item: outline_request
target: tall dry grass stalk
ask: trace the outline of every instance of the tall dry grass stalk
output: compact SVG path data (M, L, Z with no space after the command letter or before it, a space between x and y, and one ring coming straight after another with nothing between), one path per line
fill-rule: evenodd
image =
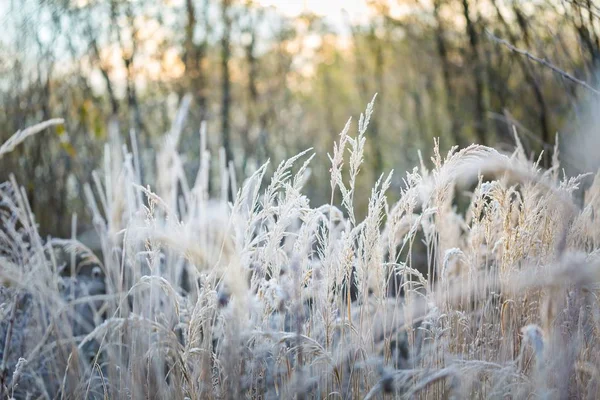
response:
M0 185L0 229L1 394L3 398L168 398L172 399L251 398L531 398L595 398L599 395L600 321L598 298L600 225L595 220L599 208L600 179L596 176L581 207L572 199L582 177L560 180L558 157L548 172L526 158L521 146L510 156L477 144L441 155L437 144L429 169L425 163L406 174L398 202L387 204L392 174L381 176L370 194L366 219L358 221L354 208L356 181L362 162L373 101L359 120L357 136L352 136L349 120L331 154L331 202L314 208L302 193L313 155L309 150L279 164L268 180L265 164L239 186L232 168L221 159L221 197L209 197L210 160L204 124L200 131L200 168L193 182L187 180L178 148L189 100L185 101L157 156L157 185L140 181L138 149L123 147L113 126L103 165L84 190L102 246L98 256L75 239L41 239L25 195L14 180ZM455 201L468 190L469 206L463 210ZM228 203L230 189L236 197Z

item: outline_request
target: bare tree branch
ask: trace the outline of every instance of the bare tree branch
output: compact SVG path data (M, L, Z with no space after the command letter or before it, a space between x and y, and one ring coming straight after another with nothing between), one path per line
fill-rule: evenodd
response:
M505 46L511 51L526 57L531 60L536 62L550 69L564 78L584 87L596 95L600 97L600 90L593 87L587 83L575 77L569 73L560 69L545 59L540 58L532 54L525 50L520 49L516 47L507 41L503 39L497 37L487 30L486 31L487 36L494 41Z

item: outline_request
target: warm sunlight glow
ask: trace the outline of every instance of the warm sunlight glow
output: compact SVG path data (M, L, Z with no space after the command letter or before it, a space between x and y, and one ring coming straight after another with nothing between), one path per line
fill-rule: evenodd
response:
M314 12L314 13L322 15L330 15L341 12L342 8L352 14L365 11L368 7L366 1L362 0L334 0L330 1L318 0L297 0L293 1L285 0L259 0L259 3L265 6L274 6L284 13L292 15L296 15L306 11Z
M293 16L298 15L304 12L312 12L316 14L329 17L335 20L341 20L343 17L343 12L347 12L352 19L357 18L369 11L367 1L363 0L274 0L257 0L262 6L273 6L281 12L287 15Z
M346 26L348 22L359 23L366 21L368 17L374 15L374 9L373 5L369 5L370 1L366 0L257 0L258 3L266 7L273 7L283 14L290 16L297 16L305 12L310 12L325 17L338 28ZM408 4L403 4L402 2L387 0L381 0L376 3L381 5L385 4L388 9L391 17L398 17L406 13L412 7Z

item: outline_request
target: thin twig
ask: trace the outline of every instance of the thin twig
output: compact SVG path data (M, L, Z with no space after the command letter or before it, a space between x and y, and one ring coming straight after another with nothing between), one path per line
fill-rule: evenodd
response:
M584 87L596 95L600 97L600 90L597 89L591 86L587 83L575 77L569 73L560 69L545 59L536 56L532 54L525 50L520 49L516 47L507 41L503 39L497 37L487 30L486 29L486 34L494 41L505 46L511 51L526 57L531 60L536 62L550 69L556 73L569 80Z
M0 147L0 160L3 155L10 152L14 150L15 147L24 141L28 137L40 132L45 129L51 126L60 125L64 123L64 120L60 118L54 118L46 121L18 131L13 135L4 143Z

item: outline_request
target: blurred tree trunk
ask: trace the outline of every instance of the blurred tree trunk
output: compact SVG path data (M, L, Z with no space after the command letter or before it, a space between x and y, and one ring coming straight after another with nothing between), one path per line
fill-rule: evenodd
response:
M553 146L553 136L550 129L549 116L548 109L541 85L538 78L534 73L533 66L521 57L520 60L526 81L532 89L539 109L539 121L541 132L542 150L546 150L544 160L544 166L549 168L551 161L551 156L550 152ZM514 3L513 8L523 35L527 48L532 48L532 43L529 28L529 23L516 3Z
M232 0L222 0L222 14L223 32L221 42L221 62L222 84L221 122L222 136L222 144L224 148L227 162L233 161L230 138L230 117L231 95L231 85L229 64L231 56L231 38L232 20L229 13Z
M600 23L600 21L594 21L594 18L600 20L600 8L590 0L571 1L571 8L574 14L571 18L572 23L580 42L581 50L587 52L588 58L585 62L587 66L590 81L594 83L598 82L598 76L600 68L600 35L596 29L596 23Z
M463 146L464 144L462 139L461 130L462 129L461 118L458 114L458 99L453 85L451 73L451 63L449 59L443 24L440 14L440 9L442 4L442 0L434 0L433 7L433 13L436 23L435 33L436 39L436 46L439 57L441 61L443 81L446 94L446 107L451 121L450 134L455 145Z
M257 21L251 8L252 5L250 1L247 5L248 20L242 32L247 35L248 40L244 47L248 74L248 103L246 106L246 123L242 133L242 138L244 142L244 154L242 162L242 170L245 174L248 160L254 155L260 151L260 149L253 149L252 142L250 136L256 125L256 121L259 98L257 85L258 73L258 65L255 53L256 41L257 36L256 27Z
M127 73L127 94L130 117L130 125L139 136L149 138L143 133L147 131L144 126L140 110L136 86L135 78L134 64L138 43L138 30L136 26L131 3L127 3L126 15L130 31L131 29L131 51L127 52L125 51L122 40L120 38L120 45L123 50L123 59ZM146 145L150 145L149 141Z
M550 127L548 108L540 83L534 72L533 67L525 58L518 55L515 58L519 66L522 71L526 82L532 89L539 111L539 127L541 131L542 149L548 153L549 148L553 143ZM531 44L530 35L527 22L521 11L515 2L513 7L518 23L521 29L526 46L530 48ZM511 43L517 45L517 35L512 31L511 27L505 19L499 6L497 0L493 0L492 3L495 9L498 19L504 28ZM546 154L544 158L544 166L548 167L551 159L550 154Z
M348 21L349 28L354 42L354 51L353 53L356 67L353 74L355 78L356 84L359 91L359 98L363 104L368 101L367 96L369 96L365 73L367 67L366 67L362 53L362 47L360 41L360 36L359 27L354 24L350 21Z
M97 67L100 71L106 86L107 93L111 107L111 116L118 116L120 107L118 99L116 97L110 77L110 71L104 65L97 40L97 38L94 33L94 28L92 27L90 18L86 18L85 32L89 41L89 46L92 51L92 55Z
M293 144L293 139L288 135L282 134L289 121L284 120L279 116L284 115L290 110L290 102L292 99L291 92L289 89L288 80L293 60L293 54L291 54L287 47L290 37L290 31L286 20L279 27L279 31L275 34L277 41L276 47L277 49L277 83L275 89L274 97L277 97L277 102L272 102L268 112L272 121L276 121L276 124L270 132L277 135L277 142L273 144L272 148L283 148L284 152L283 156L288 156L290 152L294 153ZM281 155L276 153L274 156Z
M371 42L375 64L374 78L375 78L376 91L379 101L379 105L374 108L374 114L370 124L370 129L372 140L370 141L373 151L373 171L376 178L383 172L384 165L383 158L381 134L383 117L384 97L384 73L385 69L384 46L383 39L377 36L374 26L371 26L371 30L370 34Z
M185 29L185 45L183 58L186 74L189 80L189 87L192 92L200 114L200 121L205 121L207 117L206 80L204 66L208 43L209 24L208 23L208 0L204 0L202 11L202 19L204 31L202 42L198 45L194 41L198 24L197 12L195 7L194 0L186 0L186 7L187 23Z
M480 54L479 33L478 33L474 22L471 17L469 0L462 0L463 14L466 21L466 29L469 40L471 63L473 69L475 84L475 131L478 142L483 145L487 144L487 127L486 118L485 93L485 83L484 70Z

